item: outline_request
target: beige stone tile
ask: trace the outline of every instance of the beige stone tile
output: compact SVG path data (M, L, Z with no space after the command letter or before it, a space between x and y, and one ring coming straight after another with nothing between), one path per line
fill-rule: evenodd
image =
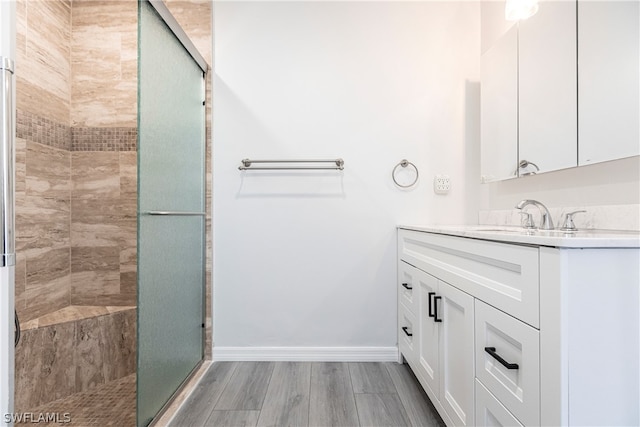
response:
M63 98L57 96L51 92L47 91L23 78L20 73L20 66L16 65L16 103L17 109L27 111L32 113L55 121L62 124L69 124L70 118L70 106L69 97Z
M192 0L188 1L180 0L170 0L166 2L169 9L209 65L211 64L211 40L212 34L211 27L211 10L212 2L208 1L200 1Z
M75 247L118 246L122 249L135 251L136 241L136 215L134 206L135 200L130 201L115 199L73 199L72 204L71 235L71 245ZM131 255L127 254L125 259L130 259Z
M98 317L81 320L76 323L76 333L74 341L74 363L76 370L75 378L76 390L79 392L87 390L105 382L103 371L104 355L104 337L100 328L100 322Z
M110 304L110 300L105 297L119 294L120 290L120 274L118 270L107 270L101 271L93 270L86 271L76 271L71 274L71 281L72 285L71 296L71 303L75 305L87 305Z
M71 322L69 323L57 324L42 328L42 365L41 374L38 380L41 402L46 402L59 399L76 392L74 374L76 369L70 362L73 358L74 352L73 348L75 331L75 324Z
M70 89L70 68L69 64L70 50L71 18L70 3L61 1L42 1L32 0L27 3L27 28L26 51L23 63L17 66L18 74L43 91L48 92L61 99L69 99Z
M24 320L30 320L55 311L69 305L70 291L69 248L61 248L34 250L27 253L25 296Z
M20 138L16 138L15 151L15 183L16 199L20 196L24 197L26 193L26 152L27 140Z
M32 142L27 142L25 160L26 164L25 173L25 188L27 196L52 197L65 200L69 200L71 187L70 162L70 153L67 151Z
M121 270L120 277L120 293L125 294L131 295L135 296L137 292L137 274L135 271L131 272L122 272ZM135 299L132 303L132 306L136 304Z
M39 327L44 327L52 325L64 323L73 321L78 319L78 315L77 310L71 306L67 306L54 312L48 313L38 318L39 323Z
M42 330L34 329L23 330L21 335L21 339L15 350L15 381L14 404L16 412L24 412L36 406L31 401L37 401L33 392L38 386L38 381L42 365L41 358L41 338Z
M133 315L135 319L135 311L136 307L134 306L108 306L106 307L110 314L111 313L115 313L128 310L134 310L134 314Z
M77 313L77 319L84 319L92 317L96 317L103 316L109 314L109 310L104 306L73 306Z
M136 303L136 294L120 293L118 294L109 295L101 296L99 299L101 303L107 304L113 306L121 305L124 306L129 306Z
M71 296L71 304L80 306L83 305L93 305L102 302L97 302L98 297L91 295L77 294L72 291Z
M96 82L121 79L121 34L107 31L98 27L89 27L81 29L76 27L72 36L71 53L71 68L74 81L94 81Z
M82 272L106 272L117 271L119 275L119 249L116 247L71 247L71 273Z
M21 204L16 204L16 250L29 256L38 254L43 250L51 248L67 248L70 244L70 216L69 201L31 196L26 196Z
M118 81L103 81L98 84L92 81L75 81L72 90L72 125L87 127L137 127L137 81Z
M119 152L120 172L120 197L122 198L137 199L137 152Z
M104 0L100 1L92 0L74 0L73 5L73 27L74 31L88 27L95 27L96 31L123 32L137 32L137 2L134 0L121 1L115 0Z
M111 314L106 316L102 316L99 320L100 327L105 338L103 351L104 363L102 368L105 381L109 381L121 378L135 372L136 346L135 315L134 311L130 310Z
M25 306L26 277L26 254L17 251L16 255L15 278L15 308L20 318L22 318Z
M118 198L120 194L119 165L119 157L117 152L73 152L71 156L71 166L72 190L71 194L73 199L92 198Z

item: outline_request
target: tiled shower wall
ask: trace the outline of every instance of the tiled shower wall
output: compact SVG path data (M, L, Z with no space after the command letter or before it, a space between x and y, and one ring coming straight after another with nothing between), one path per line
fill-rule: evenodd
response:
M69 125L70 103L70 67L71 3L67 1L47 1L17 0L16 5L17 18L16 63L17 101L16 187L16 306L21 320L29 320L69 305L71 292L71 249L70 234L71 212L71 131Z
M17 240L16 303L21 319L30 320L69 305L136 305L136 203L137 177L136 150L137 128L137 0L17 0L17 85L18 135L16 159L16 234ZM208 63L212 64L211 2L207 0L168 0L167 5ZM212 321L211 304L212 284L211 221L211 87L209 74L207 78L207 160L206 228L207 232L206 291L206 354L210 358Z
M72 133L71 154L71 305L136 305L136 277L137 135L137 4L135 0L117 1L73 0L72 7L70 60L71 70L70 120Z
M53 1L19 0L17 4L17 73L16 224L17 264L16 273L16 306L22 320L26 321L71 305L136 305L136 184L137 48L137 5L135 1Z

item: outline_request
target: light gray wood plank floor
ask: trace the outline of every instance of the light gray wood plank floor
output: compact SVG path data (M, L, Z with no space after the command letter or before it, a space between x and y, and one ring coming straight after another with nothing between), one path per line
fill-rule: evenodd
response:
M216 362L211 366L194 391L171 422L172 427L228 426L345 426L409 426L444 427L444 424L408 366L392 363L294 362Z

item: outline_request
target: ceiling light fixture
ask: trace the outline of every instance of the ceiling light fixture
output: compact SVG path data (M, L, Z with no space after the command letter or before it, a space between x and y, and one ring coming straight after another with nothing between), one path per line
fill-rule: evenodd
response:
M506 20L511 21L518 21L526 19L534 15L539 9L538 0L506 0L505 11L505 16Z

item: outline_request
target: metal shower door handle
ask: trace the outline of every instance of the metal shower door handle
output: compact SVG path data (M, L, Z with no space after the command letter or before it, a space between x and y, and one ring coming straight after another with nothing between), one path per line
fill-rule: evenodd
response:
M204 212L200 212L178 211L146 211L148 212L144 212L148 215L155 216L204 216L207 214Z
M8 58L0 56L0 166L0 187L2 206L0 214L0 234L1 238L0 257L0 267L15 265L15 242L14 185L15 155L15 122L13 93L14 75L14 62Z

